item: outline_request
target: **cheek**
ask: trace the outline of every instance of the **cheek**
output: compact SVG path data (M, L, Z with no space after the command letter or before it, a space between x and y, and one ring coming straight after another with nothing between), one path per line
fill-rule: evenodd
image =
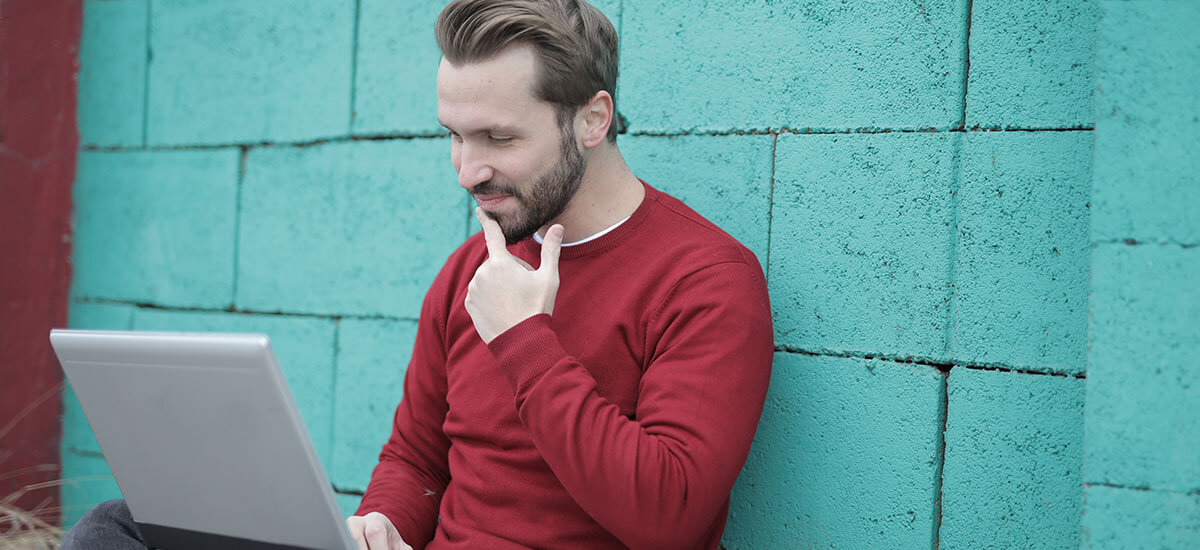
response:
M528 155L520 151L507 150L496 152L490 159L489 165L493 173L493 178L497 181L512 185L523 185L533 172Z
M522 152L520 162L516 164L513 168L521 173L522 179L526 181L534 179L546 173L558 162L558 149L554 147L550 147L543 145L535 149L533 148Z

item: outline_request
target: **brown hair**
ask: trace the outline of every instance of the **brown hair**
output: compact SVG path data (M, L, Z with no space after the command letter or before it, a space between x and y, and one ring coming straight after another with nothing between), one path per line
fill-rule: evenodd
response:
M534 94L557 107L560 125L568 125L577 109L587 103L596 92L604 90L614 97L614 111L607 138L614 142L621 123L615 109L615 89L618 76L618 39L614 27L601 12L584 0L452 0L443 10L437 20L435 30L437 42L446 60L456 65L487 60L513 45L525 43L534 47L540 60L535 73Z

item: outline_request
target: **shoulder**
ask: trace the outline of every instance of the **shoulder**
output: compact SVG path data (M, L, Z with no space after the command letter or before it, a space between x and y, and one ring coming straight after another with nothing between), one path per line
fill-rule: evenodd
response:
M622 267L637 266L622 273L623 284L639 287L647 299L648 319L665 319L662 314L670 309L687 308L725 311L727 307L713 309L714 305L732 301L746 303L756 317L769 310L769 301L764 273L756 255L735 238L678 199L647 185L647 213L633 233L615 253Z
M761 266L756 255L731 235L674 196L647 186L647 199L655 201L656 207L652 215L648 217L643 235L652 236L663 260L677 266L682 272L691 272L722 264L744 264L761 274Z
M654 197L657 202L654 213L648 218L641 240L658 250L648 258L650 263L645 280L653 287L654 306L647 311L647 334L655 354L662 353L678 342L694 342L697 337L714 341L726 341L730 338L747 346L751 341L768 355L773 348L770 300L763 271L756 255L735 238L679 200L665 193L657 192Z

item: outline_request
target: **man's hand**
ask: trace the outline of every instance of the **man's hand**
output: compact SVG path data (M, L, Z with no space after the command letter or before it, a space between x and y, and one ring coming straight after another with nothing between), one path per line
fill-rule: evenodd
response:
M404 542L397 530L386 516L378 512L371 512L364 516L351 516L346 519L347 526L359 550L412 550L411 546Z
M528 318L543 313L552 314L559 283L558 262L563 232L562 226L556 224L548 230L542 246L541 264L536 271L525 262L508 252L502 230L496 221L485 215L481 208L476 208L476 213L484 232L489 257L476 271L468 286L465 306L481 339L486 343Z

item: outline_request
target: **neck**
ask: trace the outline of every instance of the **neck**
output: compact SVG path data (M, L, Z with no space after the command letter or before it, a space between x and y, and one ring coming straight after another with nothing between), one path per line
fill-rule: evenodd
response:
M569 243L584 239L615 224L631 215L641 203L644 196L644 187L628 167L615 144L605 143L590 151L587 168L577 192L563 213L546 225L539 229L538 234L543 237L550 226L556 223L562 224L564 228L563 242Z

